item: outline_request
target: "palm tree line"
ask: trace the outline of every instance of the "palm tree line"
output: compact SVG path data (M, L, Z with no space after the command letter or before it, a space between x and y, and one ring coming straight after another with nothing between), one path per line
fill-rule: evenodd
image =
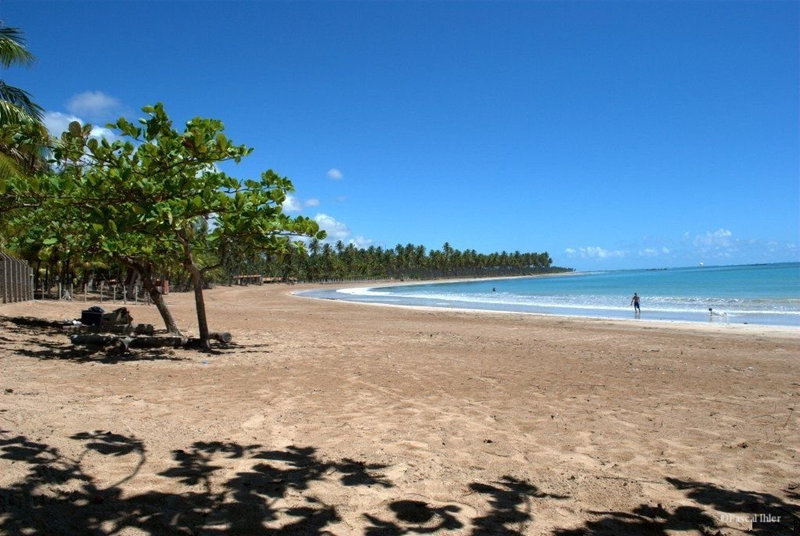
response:
M393 279L430 279L460 277L489 277L529 275L570 270L554 266L548 253L524 252L517 251L511 252L478 253L475 249L458 250L446 242L441 249L428 250L424 245L399 244L393 248L374 246L359 248L354 243L344 244L341 240L333 243L311 239L305 248L294 248L277 257L230 261L225 265L228 276L247 273L282 279L315 282L350 280Z

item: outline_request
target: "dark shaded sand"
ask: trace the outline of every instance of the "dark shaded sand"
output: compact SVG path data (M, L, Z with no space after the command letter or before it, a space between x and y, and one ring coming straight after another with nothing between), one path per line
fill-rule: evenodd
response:
M299 298L288 294L299 287L274 286L213 289L206 298L213 329L233 332L235 344L209 355L186 350L138 350L122 357L73 349L59 330L18 317L56 320L79 317L84 302L0 304L0 533L5 534L557 534L791 534L797 530L800 499L798 405L800 394L800 338L797 330L742 326L699 326L388 308ZM168 296L180 325L190 331L196 326L190 293ZM161 325L153 307L131 306L135 321Z

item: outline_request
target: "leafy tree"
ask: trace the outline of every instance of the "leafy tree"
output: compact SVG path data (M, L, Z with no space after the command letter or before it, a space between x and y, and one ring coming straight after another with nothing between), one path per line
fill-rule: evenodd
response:
M291 181L270 170L261 174L261 179L240 181L219 170L217 164L227 161L238 162L253 150L243 145L235 145L223 133L223 124L218 120L198 118L188 121L182 133L175 130L162 105L144 107L145 116L138 126L122 118L111 126L119 138L112 142L89 137L90 127L72 123L54 153L63 171L49 186L60 194L48 202L58 207L68 227L81 229L80 247L87 252L94 248L97 254L122 263L140 274L143 284L161 313L169 330L178 330L153 281L158 274L179 265L189 273L194 291L201 346L209 349L209 331L203 295L204 274L221 266L226 248L235 243L239 251L257 251L284 252L293 246L291 238L300 235L324 238L315 221L302 217L291 218L282 213L281 205L293 187Z

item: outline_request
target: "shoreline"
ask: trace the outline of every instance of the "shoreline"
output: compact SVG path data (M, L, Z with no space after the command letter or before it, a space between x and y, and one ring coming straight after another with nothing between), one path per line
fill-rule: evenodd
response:
M721 322L710 322L637 318L632 318L628 320L618 318L597 316L569 315L564 314L465 308L449 307L439 307L419 305L408 305L326 298L299 295L295 292L289 292L292 297L304 299L330 301L350 305L395 308L413 310L430 313L445 313L449 312L479 315L521 315L553 320L597 323L614 325L620 327L633 327L640 326L646 328L664 327L668 329L750 335L755 334L767 334L790 338L800 337L800 327L780 325L758 324L725 324Z
M430 305L424 303L438 298L419 298L397 297L410 303L387 303L384 298L367 294L357 295L340 292L352 289L374 289L384 287L389 287L440 284L481 282L488 279L425 280L411 283L407 282L388 283L376 285L368 282L343 285L322 285L311 283L303 284L307 287L290 293L301 298L326 300L377 306L400 307L422 310L449 310L465 312L534 315L544 317L571 318L625 323L629 321L669 325L673 324L711 328L718 327L722 329L736 328L745 329L750 328L800 335L800 326L789 324L723 321L721 317L715 322L709 319L697 320L683 318L679 316L707 316L705 312L688 313L672 313L659 311L655 313L665 316L673 314L679 318L647 318L649 313L646 309L639 318L632 317L627 319L620 314L614 315L605 315L601 313L573 314L535 310L525 310L520 306L510 306L506 304L489 304L482 307L473 307L450 304ZM600 311L596 308L576 306L530 306L530 309L583 309L587 311ZM579 274L575 272L565 274L552 274L558 276ZM517 279L504 277L491 279L496 280ZM519 276L520 279L532 276ZM542 274L543 278L550 274Z

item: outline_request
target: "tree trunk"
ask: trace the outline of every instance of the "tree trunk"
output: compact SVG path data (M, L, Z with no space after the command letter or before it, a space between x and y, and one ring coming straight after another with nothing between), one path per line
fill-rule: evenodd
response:
M142 276L142 282L143 286L150 296L153 302L165 323L166 328L169 333L179 336L182 336L181 332L176 323L171 313L163 299L163 295L155 285L149 276Z
M179 234L178 239L182 243L184 250L184 267L189 271L194 290L199 334L199 345L201 350L208 351L211 349L208 325L204 302L202 278L202 274L194 262L191 249L188 241L184 236Z
M198 324L200 348L203 350L211 350L209 332L206 313L204 302L202 279L199 269L193 263L190 258L184 265L191 274L195 297L196 308Z
M129 268L129 272L126 276L124 284L128 297L134 300L136 299L136 290L137 284L142 277L140 273L136 270Z
M164 301L161 293L152 280L151 270L149 266L136 262L130 259L123 259L123 263L129 268L134 270L139 274L144 288L148 293L160 314L168 332L174 335L183 336L175 321L168 307Z

